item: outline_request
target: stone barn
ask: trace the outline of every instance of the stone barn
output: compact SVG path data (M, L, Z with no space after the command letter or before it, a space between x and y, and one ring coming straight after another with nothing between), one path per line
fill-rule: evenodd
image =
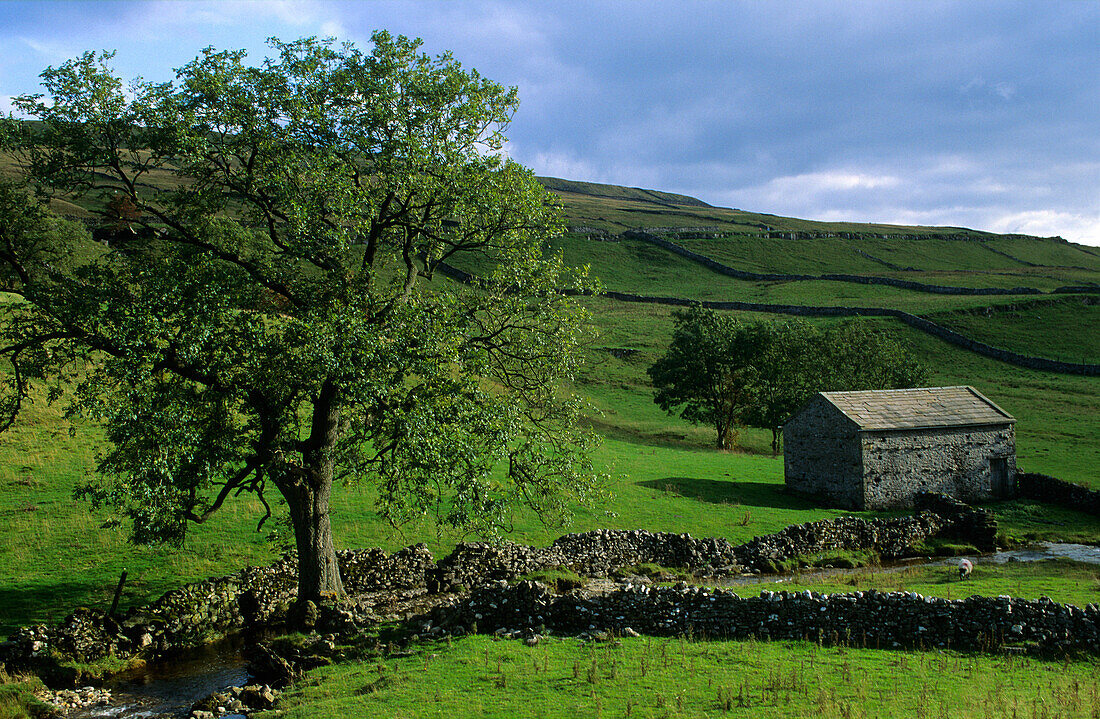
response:
M818 393L783 426L785 482L788 489L821 497L835 505L853 509L910 508L917 491L935 491L966 501L1012 496L1015 479L1015 419L970 386Z

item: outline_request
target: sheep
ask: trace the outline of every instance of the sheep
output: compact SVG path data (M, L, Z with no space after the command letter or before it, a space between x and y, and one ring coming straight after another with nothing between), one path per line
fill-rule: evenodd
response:
M963 558L958 562L958 571L960 580L969 578L973 570L973 566L970 560Z

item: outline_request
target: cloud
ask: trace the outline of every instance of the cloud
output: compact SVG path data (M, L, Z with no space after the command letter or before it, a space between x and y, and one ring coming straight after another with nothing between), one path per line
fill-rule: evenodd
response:
M581 158L551 151L552 152L536 152L526 163L537 175L569 179L584 178L593 178L587 181L601 181L594 178L602 177L600 172L591 162ZM517 148L509 147L509 154L514 154Z
M897 187L902 182L899 178L887 175L876 175L842 170L811 173L777 178L768 183L781 192L793 192L811 194L840 191L872 189Z
M1017 88L1014 83L1002 81L994 82L988 82L982 78L974 77L960 88L959 93L964 96L997 97L1004 101L1011 101L1017 95Z
M52 64L59 64L79 54L72 47L65 43L41 40L35 38L22 36L18 38L21 43L35 52L45 62Z
M136 15L150 25L166 27L195 26L223 27L238 26L259 26L272 21L279 25L291 27L302 27L321 24L320 16L327 16L322 5L315 2L288 0L255 0L251 1L223 0L219 2L201 1L181 2L177 0L156 0L138 7Z
M845 219L853 219L849 213L855 211L855 207L866 203L866 194L870 192L884 198L886 192L902 189L906 183L898 176L854 168L836 168L827 170L771 178L761 184L751 185L726 193L726 198L741 208L820 219L839 212L848 215Z
M320 24L320 33L322 37L332 37L341 38L346 37L347 33L342 24L336 21L327 21Z
M1100 245L1100 213L1087 214L1052 210L1025 210L991 218L987 227L996 232L1025 234L1041 236L1062 236L1084 244Z

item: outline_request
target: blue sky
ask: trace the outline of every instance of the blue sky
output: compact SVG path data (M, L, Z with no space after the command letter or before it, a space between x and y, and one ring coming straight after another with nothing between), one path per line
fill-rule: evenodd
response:
M244 48L262 58L265 38L328 35L366 45L374 28L422 38L429 53L451 50L464 65L520 90L521 108L509 131L511 155L540 174L688 193L716 205L809 218L965 226L995 231L1060 236L1100 246L1100 2L841 2L545 1L203 2L184 0L149 2L8 2L0 3L0 110L10 109L10 96L36 91L39 71L88 49L117 49L114 65L123 76L163 80L205 46Z

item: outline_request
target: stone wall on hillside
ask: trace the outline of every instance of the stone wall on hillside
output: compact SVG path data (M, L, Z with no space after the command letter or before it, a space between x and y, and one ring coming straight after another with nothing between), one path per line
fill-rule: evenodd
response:
M1032 473L1017 473L1017 491L1019 496L1054 504L1100 517L1100 491L1092 490L1082 486L1042 474Z
M663 238L648 232L629 230L623 233L624 238L644 241L658 246L705 266L714 271L727 276L753 281L791 281L824 280L846 282L862 284L890 286L928 293L958 295L1003 295L1042 294L1041 290L1028 287L1000 288L990 287L975 288L971 287L935 285L890 277L859 275L836 273L813 275L782 273L758 273L736 269Z
M1013 352L978 341L922 317L894 309L869 307L796 305L731 301L715 301L644 295L605 290L601 296L620 301L687 307L698 305L711 309L749 311L812 317L874 316L895 318L917 329L968 350L1007 363L1026 368L1060 373L1095 376L1100 375L1100 365L1096 364L1065 362ZM444 263L439 263L435 268L442 274L464 283L476 283L479 277ZM1074 292L1081 291L1100 292L1100 287L1071 288ZM559 291L566 295L585 294L565 287ZM822 279L815 276L806 276L807 279Z

